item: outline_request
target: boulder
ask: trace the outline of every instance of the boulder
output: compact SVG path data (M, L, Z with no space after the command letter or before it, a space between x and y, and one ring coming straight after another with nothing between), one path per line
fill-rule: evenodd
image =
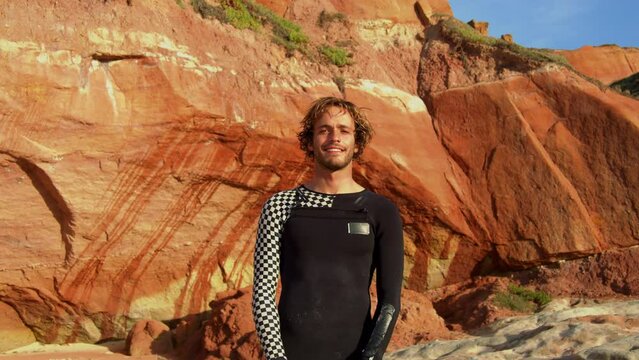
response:
M406 289L402 291L401 308L395 328L386 352L390 352L419 343L423 343L438 339L455 339L465 336L462 333L449 330L444 320L435 309L429 297L421 293Z
M500 38L506 42L510 44L512 44L514 43L513 38L511 34L502 34Z
M213 358L247 360L261 358L261 353L252 315L251 300L252 292L244 289L236 291L220 294L217 299L211 302L211 317L203 323L203 329L202 346L207 358Z
M487 22L478 21L473 19L466 23L481 34L481 35L488 36L488 31L489 23Z
M173 351L173 342L170 328L165 324L156 320L141 320L136 323L130 331L126 340L126 350L129 355L134 356L138 356L156 354L166 354Z

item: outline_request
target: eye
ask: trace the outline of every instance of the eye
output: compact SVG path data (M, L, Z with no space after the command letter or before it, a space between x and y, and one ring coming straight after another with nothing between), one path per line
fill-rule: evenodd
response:
M341 133L344 134L346 134L347 135L352 133L353 132L349 129L341 129Z
M329 131L325 128L320 129L318 130L318 134L325 134Z

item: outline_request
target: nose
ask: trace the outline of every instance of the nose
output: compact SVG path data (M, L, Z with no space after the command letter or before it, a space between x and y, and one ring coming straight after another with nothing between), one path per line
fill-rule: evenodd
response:
M335 142L341 142L341 138L340 133L339 131L333 131L329 132L328 140Z

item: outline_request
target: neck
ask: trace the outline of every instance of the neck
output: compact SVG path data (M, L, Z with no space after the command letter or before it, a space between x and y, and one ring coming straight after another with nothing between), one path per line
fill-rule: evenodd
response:
M329 170L316 163L313 177L305 185L308 189L318 192L329 194L352 193L362 191L364 188L353 180L352 175L352 164L350 164L345 168L335 171Z

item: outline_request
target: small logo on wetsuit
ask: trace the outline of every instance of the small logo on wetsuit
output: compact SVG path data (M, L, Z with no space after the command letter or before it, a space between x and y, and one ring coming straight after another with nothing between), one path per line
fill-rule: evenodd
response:
M370 227L369 223L353 222L349 222L348 225L348 233L350 234L369 235L370 233Z

